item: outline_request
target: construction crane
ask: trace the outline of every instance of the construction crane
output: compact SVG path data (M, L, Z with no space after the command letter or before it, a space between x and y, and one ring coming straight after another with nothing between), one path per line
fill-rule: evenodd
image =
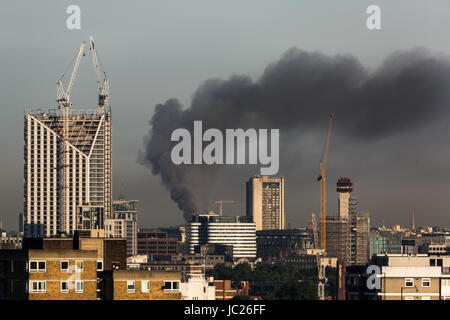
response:
M60 138L61 147L58 154L59 158L58 174L59 174L58 184L59 188L59 193L58 200L60 217L59 230L60 233L67 233L67 221L69 213L69 175L70 161L69 157L70 153L69 142L69 115L71 103L70 97L73 86L79 67L82 56L84 56L84 50L86 45L86 41L83 41L76 57L72 73L67 87L65 90L62 81L64 73L57 82L57 101L59 109L63 111L62 122L62 129L57 132Z
M84 56L84 51L86 44L84 40L80 47L78 54L77 54L73 70L67 87L65 90L61 80L64 76L64 73L61 77L57 82L57 101L59 109L70 108L71 105L70 96L75 79L78 71L82 56Z
M317 228L316 216L313 212L312 214L312 219L311 224L312 222L313 237L314 245L314 249L318 249L320 248L320 244L319 242Z
M99 107L102 112L104 107L104 106L108 105L109 99L109 79L106 74L102 69L104 78L101 81L100 67L98 58L94 43L94 39L93 36L90 36L90 49L92 53L94 67L97 79L98 102Z
M316 258L317 273L318 279L318 287L317 287L319 299L323 300L324 298L324 291L326 279L322 269L321 260L321 252L316 249L320 249L320 245L318 237L317 230L316 216L313 212L312 214L312 219L311 223L313 232L314 250L315 248L316 250L315 254Z
M331 133L333 122L334 117L334 113L330 113L329 120L329 124L327 138L325 146L325 149L320 162L320 174L317 180L321 182L321 211L320 224L320 228L321 248L326 251L326 171L328 152Z
M223 204L226 203L234 203L234 200L218 200L214 202L216 203L214 204L219 204L219 215L222 216L223 212Z

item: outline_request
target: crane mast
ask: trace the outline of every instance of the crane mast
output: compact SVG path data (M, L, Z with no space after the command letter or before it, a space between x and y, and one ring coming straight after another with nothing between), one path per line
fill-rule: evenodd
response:
M103 112L104 106L108 105L109 99L109 78L107 77L105 72L103 72L104 77L101 81L100 67L95 47L94 40L93 36L90 36L90 49L92 53L94 67L97 79L98 102L99 109Z
M215 201L216 202L214 203L219 205L219 215L222 216L223 214L223 204L226 203L234 203L234 200L219 200Z
M59 153L58 151L59 159L58 173L59 175L58 181L59 189L58 203L60 216L59 227L59 233L68 233L67 226L68 216L70 212L69 205L69 184L70 186L69 175L70 161L69 157L70 153L69 140L69 115L71 103L70 96L76 76L77 75L81 59L85 48L86 42L83 41L81 45L75 61L72 73L66 91L64 88L61 79L57 81L57 101L59 109L63 111L62 120L62 129L58 133L60 140Z
M312 221L311 221L313 233L314 249L318 249L320 248L320 244L319 242L317 228L316 216L313 212L312 214Z
M329 120L328 132L327 137L325 148L322 158L320 162L320 175L317 180L321 182L321 209L320 226L320 230L321 248L326 251L326 170L328 154L329 145L332 127L333 123L334 113L330 113Z

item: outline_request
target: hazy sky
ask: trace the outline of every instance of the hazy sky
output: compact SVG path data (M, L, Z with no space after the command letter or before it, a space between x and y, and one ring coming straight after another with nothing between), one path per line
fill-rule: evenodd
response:
M257 79L269 63L276 61L291 47L332 55L351 53L367 68L376 68L391 52L422 46L437 55L450 56L449 28L450 4L449 0L419 1L408 0L386 1L316 1L289 0L269 1L200 0L180 1L3 1L0 7L0 199L2 206L0 217L7 229L17 229L18 213L22 211L23 195L23 113L26 108L56 108L56 82L72 59L82 41L94 35L103 66L110 77L113 118L113 141L114 195L118 196L120 184L124 183L127 198L140 200L139 225L148 227L183 223L182 215L157 177L137 162L138 151L143 149L143 138L147 135L154 105L176 97L186 108L199 84L209 78L228 78L234 74L242 74ZM335 182L339 176L351 176L355 181L355 194L359 199L361 209L370 211L373 223L409 224L411 211L415 211L417 225L450 225L450 134L447 118L432 126L399 134L386 140L379 140L370 145L351 145L331 140L328 174L328 208L331 215L337 208ZM297 160L294 156L289 161L298 161L298 169L279 173L286 177L286 220L294 226L308 223L312 211L318 212L320 186L315 180L325 134L301 140L296 147L303 151ZM250 170L239 168L234 173L220 176L212 188L211 199L235 199L237 204L227 206L224 212L242 214L245 185ZM96 88L91 56L87 49L72 94L73 108L91 108L96 106ZM365 27L366 9L369 4L378 4L382 11L382 30L370 31ZM81 7L81 30L67 30L66 25L66 7L74 3Z

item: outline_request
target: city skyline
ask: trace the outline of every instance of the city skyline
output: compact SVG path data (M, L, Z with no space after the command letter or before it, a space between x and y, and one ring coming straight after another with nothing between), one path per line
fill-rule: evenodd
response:
M33 107L54 108L54 83L63 71L80 40L87 40L89 34L94 34L101 48L102 61L112 80L111 106L114 114L113 127L113 198L118 198L119 185L124 183L126 197L140 200L140 220L143 226L174 225L183 223L182 213L170 199L169 194L160 184L159 177L153 175L137 161L139 151L144 149L142 140L147 133L154 106L176 96L187 109L190 104L189 99L200 83L212 77L227 79L234 73L248 75L256 81L269 63L279 61L281 55L293 46L309 52L319 50L326 56L350 53L360 60L363 68L376 69L383 59L394 51L424 46L431 51L424 56L433 58L442 53L448 56L450 49L443 34L436 34L436 17L445 17L445 2L436 2L435 7L423 12L417 2L410 2L410 15L407 11L396 22L386 13L386 23L378 35L372 35L357 24L364 19L357 15L359 8L351 9L348 23L330 27L340 19L323 13L321 8L309 4L303 6L291 2L285 7L276 7L276 13L285 17L287 22L268 33L271 40L282 34L279 40L268 46L261 32L242 27L243 37L226 38L233 32L220 28L232 28L232 21L219 20L214 30L219 38L226 39L223 46L215 49L208 45L208 38L215 46L221 43L204 30L193 37L194 45L185 40L172 44L169 38L188 39L188 31L180 32L178 24L166 22L165 37L153 32L148 38L139 34L129 37L127 30L142 27L146 33L154 25L136 10L128 13L138 16L137 22L121 21L119 12L127 13L121 5L112 5L109 10L120 22L112 27L114 32L105 29L100 23L87 19L80 32L69 34L67 30L51 31L54 25L64 21L64 16L58 17L57 12L65 5L30 5L33 13L19 25L8 16L8 12L25 14L31 9L23 4L7 4L3 13L2 35L6 35L11 26L17 26L18 35L5 37L5 47L10 48L0 54L5 65L0 80L4 93L1 97L1 141L4 152L0 160L0 165L11 170L2 170L1 202L6 206L1 218L6 229L16 229L18 216L22 206L22 151L23 131L21 125L24 110ZM450 177L446 176L447 163L450 158L450 148L445 148L449 134L445 111L424 127L415 123L391 136L367 142L351 142L338 135L331 137L328 174L328 216L337 212L337 194L333 191L335 182L342 176L353 178L361 209L370 212L374 224L380 223L408 225L413 209L417 225L450 225L446 213L450 208L450 201L446 195L450 190ZM283 142L292 146L290 154L281 155L280 175L286 178L286 220L293 226L306 225L312 211L319 212L319 184L315 182L326 129L326 117L322 124L299 140L290 137ZM212 210L214 199L233 199L236 203L225 208L224 213L245 215L245 181L257 171L254 167L226 169L219 173L212 186L213 193L207 201ZM74 108L92 108L96 105L95 83L90 61L83 61L73 96ZM186 5L193 30L201 31L201 24L216 16L211 7L202 2L203 11L196 13L196 5ZM306 35L305 27L311 24L302 9L312 9L312 17L319 17L328 23L318 27L325 39L318 40ZM171 5L141 3L143 9L158 9L160 13L173 13ZM251 9L245 5L237 15L236 29L241 27ZM253 17L256 26L261 28L270 15L259 10ZM80 7L98 17L101 6L81 2ZM341 43L324 44L334 36L336 31L346 35ZM329 110L335 112L338 133L344 122L338 110ZM380 1L380 5L395 11L403 6ZM412 25L411 16L421 16L424 23L420 26ZM38 32L49 34L42 43L32 39ZM348 6L328 5L344 15ZM241 42L256 35L254 48ZM17 56L22 64L12 68L8 65ZM236 50L232 48L242 48L223 63L217 63ZM295 7L301 19L289 13ZM177 52L184 46L188 48L186 55ZM130 80L137 82L137 87L129 87ZM34 34L29 28L38 23ZM24 50L23 43L34 50ZM221 4L228 11L232 6ZM267 2L263 8L273 8ZM410 39L406 33L416 34Z

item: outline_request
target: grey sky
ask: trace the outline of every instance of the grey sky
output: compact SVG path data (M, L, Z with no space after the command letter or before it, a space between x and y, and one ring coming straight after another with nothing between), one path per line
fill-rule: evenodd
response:
M258 78L268 63L278 60L282 53L294 46L308 51L318 50L326 54L351 53L366 66L374 68L392 51L423 46L438 54L450 55L449 29L450 3L445 0L429 2L408 0L388 1L303 1L299 0L257 1L192 0L188 1L56 1L11 1L2 3L0 13L0 151L0 199L3 209L0 216L7 228L17 229L17 214L22 210L23 186L23 110L30 107L55 108L56 82L78 49L80 42L94 35L102 63L111 80L111 105L113 109L113 159L115 196L119 191L120 182L124 182L127 197L140 200L140 225L145 226L170 225L183 223L182 215L160 183L160 178L152 176L148 169L137 163L137 154L148 131L148 124L156 104L176 96L186 107L200 82L212 77L226 78L235 73ZM450 161L450 154L445 143L449 136L448 124L442 122L430 131L409 136L395 136L385 149L387 153L373 155L373 146L349 146L332 140L328 174L328 207L331 214L336 207L334 187L337 177L342 175L354 178L361 208L370 211L374 222L409 224L410 210L415 209L417 224L449 224L448 211L450 207L448 176L441 171ZM311 137L297 146L311 151L302 155L303 165L295 172L279 172L286 176L286 198L288 221L294 225L305 224L310 218L310 213L319 207L319 185L314 181L324 137ZM72 95L74 108L92 108L96 104L95 79L91 58L87 49ZM242 213L244 186L249 168L217 179L213 199L237 199L236 205L227 207L229 212ZM382 30L369 32L365 26L366 9L369 4L379 4L382 10ZM75 3L81 7L82 24L80 31L66 29L66 7ZM360 149L359 159L349 168L345 157L346 147ZM433 141L442 145L436 146L424 138L430 135L441 138ZM233 190L222 186L236 185ZM385 165L400 162L397 167ZM414 181L418 184L417 189L412 188ZM399 173L398 167L407 168ZM402 158L399 148L404 148ZM407 156L415 153L422 156Z

